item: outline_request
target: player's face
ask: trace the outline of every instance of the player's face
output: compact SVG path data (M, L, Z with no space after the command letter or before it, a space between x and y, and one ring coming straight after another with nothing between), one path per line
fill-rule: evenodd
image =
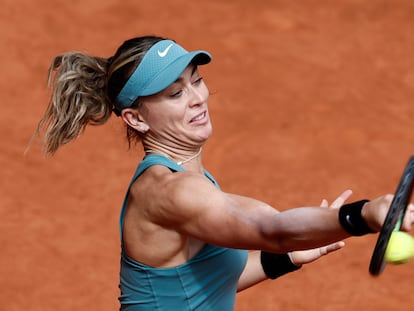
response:
M166 89L154 95L142 98L142 106L140 109L142 115L150 129L150 133L159 141L167 144L174 143L186 146L203 143L211 135L212 129L207 104L209 95L209 91L198 71L196 66L190 64L179 78L171 85Z

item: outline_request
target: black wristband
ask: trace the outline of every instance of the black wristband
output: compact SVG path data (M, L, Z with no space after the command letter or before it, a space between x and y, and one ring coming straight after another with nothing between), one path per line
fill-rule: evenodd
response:
M339 209L338 218L339 216L339 221L342 226L347 232L353 236L361 236L370 233L374 233L374 231L370 228L362 217L361 211L365 203L370 201L368 200L362 200L344 205Z
M263 270L268 278L275 279L283 275L297 270L301 268L301 266L296 266L291 260L288 254L284 253L285 254L278 254L261 251L261 263Z

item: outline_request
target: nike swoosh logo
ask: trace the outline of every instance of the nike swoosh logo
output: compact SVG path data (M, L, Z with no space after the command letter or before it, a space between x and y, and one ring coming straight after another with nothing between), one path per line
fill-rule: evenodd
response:
M164 57L166 56L169 50L172 46L174 44L170 44L164 51L160 51L158 50L157 52L159 56L163 58Z

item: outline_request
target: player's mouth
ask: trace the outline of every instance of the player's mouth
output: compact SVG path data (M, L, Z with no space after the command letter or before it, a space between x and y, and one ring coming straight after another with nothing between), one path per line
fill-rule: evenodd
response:
M207 115L206 111L205 111L201 113L196 116L190 120L190 123L201 123L207 120Z

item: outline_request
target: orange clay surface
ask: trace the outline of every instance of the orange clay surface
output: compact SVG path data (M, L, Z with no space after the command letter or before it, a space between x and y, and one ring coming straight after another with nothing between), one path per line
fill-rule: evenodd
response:
M228 1L146 0L2 0L0 14L1 109L0 198L0 309L10 311L68 311L79 310L98 311L117 310L119 249L118 216L125 189L143 151L138 147L128 152L121 121L114 117L104 126L90 128L75 142L64 147L52 158L43 157L38 138L27 155L22 156L32 133L47 104L48 92L46 86L47 70L53 56L69 50L77 50L108 58L125 39L139 35L154 34L172 37L189 49L207 49L214 57L213 63L200 69L212 93L209 104L215 133L204 148L203 157L206 167L219 181L223 190L255 197L271 204L281 210L296 206L319 205L323 197L331 201L345 189L354 189L352 200L371 198L394 191L407 160L414 152L413 107L414 89L414 3L410 0L346 1L234 0ZM414 262L399 266L388 266L379 278L370 277L368 267L377 234L348 240L345 248L279 280L265 282L238 295L236 311L267 310L413 310Z

